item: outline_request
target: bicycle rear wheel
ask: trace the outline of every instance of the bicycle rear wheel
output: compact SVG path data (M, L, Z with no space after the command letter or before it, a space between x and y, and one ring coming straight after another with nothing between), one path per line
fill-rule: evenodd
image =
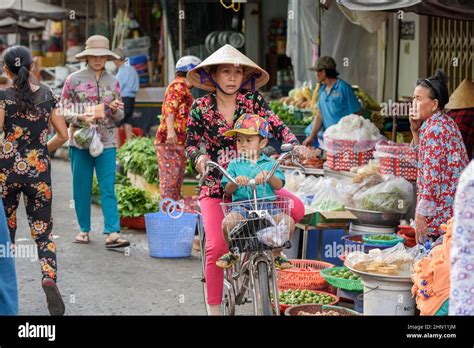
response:
M198 233L200 241L200 248L201 270L201 283L204 301L204 305L206 313L206 315L209 315L208 307L207 302L207 287L205 273L206 255L206 251L205 232L203 228L200 214L198 214L196 228L198 229Z
M257 264L257 272L255 285L259 285L256 291L256 302L257 315L261 315L268 316L273 314L271 299L270 288L269 283L268 264L264 261L259 261Z

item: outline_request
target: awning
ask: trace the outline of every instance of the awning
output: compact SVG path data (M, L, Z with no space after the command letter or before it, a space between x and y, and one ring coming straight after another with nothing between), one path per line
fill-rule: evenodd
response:
M10 17L8 18L0 19L0 32L1 34L17 32L32 31L40 31L44 30L44 25L37 23L33 23L22 21Z
M45 19L60 20L69 18L69 14L68 10L61 7L44 3L34 0L0 0L0 19L10 17L15 18L30 19L28 18Z
M401 9L406 12L413 12L422 15L432 16L460 20L474 20L474 1L466 0L397 0L337 0L338 3L353 11L396 11Z

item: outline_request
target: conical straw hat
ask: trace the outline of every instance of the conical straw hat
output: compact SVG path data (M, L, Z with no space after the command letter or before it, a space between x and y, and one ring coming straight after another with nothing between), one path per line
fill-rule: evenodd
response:
M445 108L452 110L457 109L461 109L474 108L474 83L467 79L464 79L461 83L451 95L449 101L449 103L445 105Z
M209 78L204 75L209 75L209 69L211 66L225 64L233 64L244 67L244 83L248 81L254 77L255 81L255 87L258 88L265 85L269 80L269 76L267 72L242 53L230 45L226 44L207 58L203 62L187 73L187 79L192 85L201 89L209 91L214 91L216 88L209 79ZM251 83L248 83L242 87L248 89L251 87Z

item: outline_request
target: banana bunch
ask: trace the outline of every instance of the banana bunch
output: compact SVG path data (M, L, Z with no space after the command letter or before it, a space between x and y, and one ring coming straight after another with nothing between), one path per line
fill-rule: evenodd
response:
M279 100L285 105L292 106L302 109L306 109L311 108L312 104L312 91L308 86L304 86L304 87L291 90L288 97L284 97Z

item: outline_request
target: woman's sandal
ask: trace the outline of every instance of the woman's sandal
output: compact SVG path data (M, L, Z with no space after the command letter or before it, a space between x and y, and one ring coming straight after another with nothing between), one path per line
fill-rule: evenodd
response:
M130 246L130 242L126 240L119 238L116 239L111 241L106 241L105 246L105 247L109 249L116 248L121 248Z
M230 252L226 254L225 254L219 258L216 262L216 266L217 266L220 268L227 269L231 267L239 261L239 256L234 254Z
M79 244L88 244L90 240L89 239L89 235L90 234L81 232L75 238L73 242Z
M293 266L289 260L285 257L281 255L278 255L274 260L275 268L280 269L280 270L293 268Z

